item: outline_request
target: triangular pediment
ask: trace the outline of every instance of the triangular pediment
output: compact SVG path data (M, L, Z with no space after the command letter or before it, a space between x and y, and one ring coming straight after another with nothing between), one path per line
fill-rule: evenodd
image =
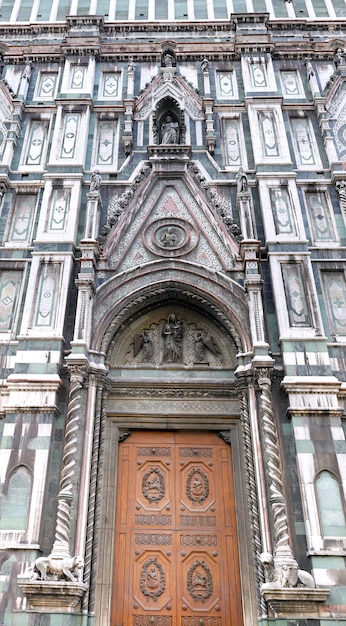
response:
M227 230L221 218L208 202L189 174L185 172L184 174L172 174L168 177L152 174L143 194L143 188L135 194L123 215L108 237L104 247L104 253L109 268L119 273L152 263L180 260L202 266L214 271L224 272L232 268L238 253L238 244Z
M183 78L175 74L173 67L170 71L161 73L153 79L140 96L137 101L134 115L134 119L138 121L147 119L151 113L155 110L159 102L169 98L175 101L181 111L186 111L193 120L204 119L203 105L202 100L191 85Z

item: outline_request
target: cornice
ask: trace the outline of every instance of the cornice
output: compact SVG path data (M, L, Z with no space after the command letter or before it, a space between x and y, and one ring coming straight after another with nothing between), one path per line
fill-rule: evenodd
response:
M346 22L331 20L320 21L300 20L269 20L267 14L252 15L241 14L236 21L212 22L207 21L164 23L148 22L127 22L103 23L101 16L90 16L90 24L85 25L86 32L82 32L82 21L78 18L69 18L67 24L14 25L0 26L0 36L4 43L2 50L5 63L9 64L51 62L63 62L67 55L78 56L93 55L103 62L160 62L162 54L162 41L170 38L175 42L177 61L194 62L207 58L211 61L231 62L240 58L242 54L270 53L276 59L304 59L308 56L313 60L328 60L335 54L336 36L342 37L342 24L346 30ZM280 33L290 31L293 35L291 40L280 38ZM54 41L43 40L43 34L55 35ZM251 21L242 22L243 30L239 27L240 17ZM138 34L145 34L145 39L135 40ZM256 34L255 27L258 22L261 32ZM319 32L321 37L313 38ZM253 19L257 20L252 29Z
M231 33L238 24L263 23L264 29L275 32L292 30L299 31L318 31L332 33L342 37L342 26L346 31L346 20L327 18L323 20L315 19L269 19L267 14L249 14L232 15L230 21L204 20L167 22L143 21L130 21L104 22L103 16L69 16L65 23L59 22L52 23L20 24L13 23L5 25L0 25L0 37L4 40L18 36L34 37L41 34L56 35L63 37L78 36L83 31L90 31L90 35L95 35L95 31L103 37L107 37L112 34L119 35L127 35L133 33L145 33L148 38L153 34L165 33L165 38L178 33L196 33L215 39L215 33ZM2 41L2 46L7 45Z

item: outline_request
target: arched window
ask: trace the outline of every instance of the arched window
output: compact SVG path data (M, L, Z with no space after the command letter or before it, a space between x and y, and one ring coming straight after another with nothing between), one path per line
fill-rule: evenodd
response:
M3 493L0 498L0 530L8 530L25 531L27 527L27 523L31 492L31 475L28 469L24 466L20 466L14 470L9 479L8 486L6 493Z
M346 536L346 521L342 497L339 482L335 476L329 471L323 470L318 474L315 482L315 486L321 525L323 535L326 536L342 537Z

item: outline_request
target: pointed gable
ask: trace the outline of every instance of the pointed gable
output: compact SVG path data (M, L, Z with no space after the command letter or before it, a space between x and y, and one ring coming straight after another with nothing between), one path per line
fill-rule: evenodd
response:
M176 172L164 178L158 171L151 174L144 193L142 189L135 193L121 218L108 237L103 250L108 266L118 273L132 269L140 264L179 259L204 266L214 271L226 271L232 268L238 252L238 244L227 230L222 220L186 168L186 172Z

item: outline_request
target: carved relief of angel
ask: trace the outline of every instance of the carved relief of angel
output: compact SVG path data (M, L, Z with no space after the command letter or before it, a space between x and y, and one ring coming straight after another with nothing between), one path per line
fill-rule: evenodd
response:
M153 355L153 345L147 330L143 330L139 335L135 335L134 342L134 356L136 357L139 353L142 348L142 362L151 362Z
M213 339L210 333L208 333L201 331L196 331L194 339L195 341L195 352L196 360L200 362L206 361L206 349L210 351L215 356L221 353L217 345Z

